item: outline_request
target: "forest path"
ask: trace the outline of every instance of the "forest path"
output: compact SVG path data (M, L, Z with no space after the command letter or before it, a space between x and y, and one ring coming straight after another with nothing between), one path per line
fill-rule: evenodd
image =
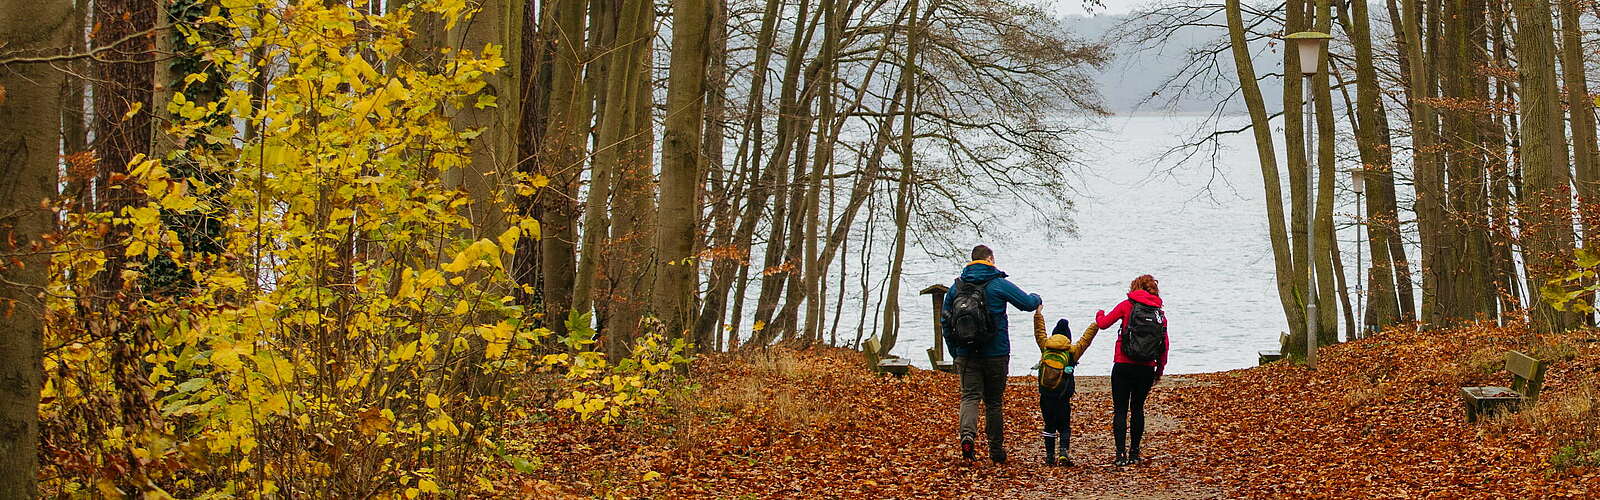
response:
M1145 462L1137 466L1119 467L1112 464L1115 449L1111 433L1112 407L1109 376L1080 376L1076 378L1077 392L1073 400L1073 437L1071 454L1075 464L1070 467L1049 467L1042 465L1043 455L1036 386L1033 377L1013 377L1008 385L1006 397L1006 435L1009 458L1007 468L1022 467L1030 470L1008 475L1008 480L999 482L996 489L983 496L1016 499L1078 498L1097 499L1126 498L1153 499L1215 498L1225 496L1221 489L1178 479L1184 475L1175 469L1182 464L1177 458L1190 451L1183 446L1183 424L1181 403L1162 397L1162 392L1202 384L1190 378L1175 375L1164 377L1153 390L1146 409L1146 429L1143 444ZM988 461L979 459L972 467L993 467Z
M1492 368L1507 350L1558 349L1571 356L1548 372L1540 404L1562 411L1593 408L1593 392L1600 382L1600 345L1585 331L1531 337L1497 329L1476 327L1448 331L1394 331L1326 348L1319 371L1284 363L1217 373L1170 375L1156 384L1147 403L1146 462L1134 467L1112 467L1111 402L1108 377L1080 377L1073 407L1073 468L1043 465L1037 388L1030 373L1009 378L1004 407L1007 465L959 457L959 379L953 374L916 370L901 379L864 370L860 352L832 348L754 350L712 357L698 364L692 376L699 388L673 393L664 404L618 425L598 425L565 418L535 418L507 429L507 447L540 460L534 478L579 497L612 495L633 498L1271 498L1292 497L1587 498L1600 489L1600 467L1554 468L1549 454L1563 444L1554 433L1587 429L1576 416L1543 423L1519 418L1465 426L1458 387L1504 383L1506 377ZM507 479L527 477L502 464ZM1541 431L1529 423L1562 426Z

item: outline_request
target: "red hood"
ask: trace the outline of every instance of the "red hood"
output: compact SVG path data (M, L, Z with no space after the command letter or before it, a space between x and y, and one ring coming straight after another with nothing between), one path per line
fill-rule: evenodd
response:
M1144 290L1135 290L1128 293L1128 299L1147 305L1157 307L1162 307L1162 301L1159 296L1151 294Z

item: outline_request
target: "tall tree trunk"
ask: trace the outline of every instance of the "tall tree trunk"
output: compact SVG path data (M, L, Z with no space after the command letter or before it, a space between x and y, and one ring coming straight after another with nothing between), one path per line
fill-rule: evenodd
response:
M1337 343L1339 311L1334 259L1337 254L1333 219L1336 159L1335 143L1336 133L1330 82L1330 57L1323 57L1319 62L1321 69L1312 80L1315 96L1317 139L1317 168L1315 214L1316 246L1313 250L1317 267L1315 289L1318 296L1319 329L1318 342L1323 345ZM1314 23L1317 30L1326 33L1332 32L1330 0L1317 0Z
M1384 192L1382 201L1387 203L1383 209L1393 223L1392 229L1389 233L1388 251L1395 264L1395 284L1402 322L1417 321L1419 317L1417 312L1418 298L1414 281L1416 275L1406 252L1403 227L1399 220L1398 197L1395 187L1392 148L1390 154L1391 161L1388 175L1390 182L1379 186ZM1402 81L1408 81L1409 69L1405 40L1407 39L1405 23L1396 0L1385 0L1388 14L1398 47L1397 56ZM1379 115L1379 121L1384 137L1392 136L1387 113ZM1406 106L1407 116L1414 116L1412 103L1408 92ZM1381 201L1375 198L1373 204Z
M1572 130L1573 156L1581 226L1583 230L1583 247L1592 253L1600 243L1600 169L1596 139L1595 103L1589 93L1586 76L1585 55L1578 0L1557 0L1561 22L1562 42L1560 57L1563 76L1568 98L1567 105ZM1583 316L1587 321L1593 314ZM1593 297L1586 299L1593 305Z
M1527 264L1528 284L1534 323L1537 328L1549 331L1561 331L1573 324L1571 314L1558 312L1537 293L1543 284L1561 276L1573 250L1573 222L1570 216L1570 176L1557 73L1550 0L1512 0L1518 24L1515 45L1518 67L1522 116L1521 151L1524 184L1523 201L1519 210L1524 230L1524 260Z
M548 119L541 143L532 146L537 154L524 169L545 176L549 184L534 195L544 238L537 241L538 249L541 288L536 291L541 295L546 326L558 334L566 333L565 322L573 306L575 296L578 234L576 229L578 185L582 173L594 104L583 76L588 51L582 35L586 32L585 16L590 7L587 0L559 0L545 4L541 23L549 28L541 38L548 58L548 84L542 87L547 100L545 115Z
M653 84L651 72L651 43L654 38L654 5L645 5L632 12L642 20L636 63L640 69L631 83L634 87L631 97L634 101L626 118L627 137L624 143L623 156L616 172L616 187L612 197L613 217L608 274L613 288L610 297L611 307L605 319L605 325L614 335L620 335L629 347L645 330L642 320L653 291L657 272L658 257L654 252L653 237L656 233L656 195L654 183Z
M915 181L914 160L915 117L917 109L919 62L917 58L924 32L937 8L938 0L931 0L926 12L919 17L916 13L918 0L911 0L909 8L912 13L906 35L906 51L902 69L903 102L905 109L902 119L899 152L901 159L901 169L895 207L895 221L896 229L886 292L884 301L880 356L892 352L898 339L900 320L899 298L911 206L912 186Z
M1399 229L1398 221L1393 214L1385 212L1385 207L1394 203L1392 199L1385 200L1385 184L1392 191L1393 181L1392 160L1387 126L1379 124L1386 112L1379 95L1382 90L1378 83L1373 55L1369 13L1366 1L1348 3L1353 15L1347 16L1353 29L1348 30L1353 44L1357 86L1357 100L1354 107L1357 117L1357 142L1362 165L1360 173L1369 195L1364 216L1368 240L1357 244L1366 244L1370 250L1373 265L1370 269L1369 288L1366 292L1369 324L1384 328L1399 321L1399 307L1395 285L1395 264L1389 254L1388 233Z
M1296 270L1293 264L1288 232L1286 227L1280 175L1269 118L1257 80L1245 34L1239 0L1226 0L1225 9L1236 73L1251 121L1263 180L1266 210L1266 218L1275 268L1275 277L1280 303L1291 329L1304 341L1304 313L1296 294ZM1301 349L1299 355L1304 356L1305 341L1293 345Z
M0 265L0 321L0 379L5 382L0 394L0 449L0 491L9 498L34 498L37 494L38 405L43 384L42 347L44 305L41 295L48 283L48 255L30 251L32 244L54 230L53 214L41 208L41 202L56 195L57 184L63 73L49 64L20 64L0 65L0 177L0 253L18 256ZM8 51L21 54L55 51L70 46L68 36L76 13L69 2L33 2L25 0L0 0L0 40L6 40Z
M1511 99L1509 83L1499 77L1496 81L1489 130L1486 135L1486 147L1491 153L1487 172L1489 179L1489 198L1491 234L1495 236L1491 246L1490 264L1499 301L1498 309L1501 319L1510 320L1522 306L1521 287L1514 258L1515 239L1512 232L1511 211L1516 202L1511 192L1510 183L1512 158L1508 151L1508 132L1516 127L1507 127L1506 122L1514 114L1503 110L1509 109ZM1509 49L1505 39L1509 15L1504 4L1496 2L1492 16L1493 49L1493 66L1497 68L1510 68Z
M1470 319L1493 318L1496 308L1496 299L1488 261L1490 251L1487 214L1487 165L1489 160L1483 147L1485 133L1490 127L1490 114L1479 112L1468 116L1468 125L1472 130L1473 145L1464 165L1463 210L1469 214L1468 223L1461 225L1466 229L1465 248L1466 277L1471 280L1470 286L1464 286L1463 300ZM1466 101L1482 105L1488 102L1489 94L1488 74L1484 69L1489 63L1487 51L1487 0L1465 0L1464 22L1469 25L1463 52L1465 74L1459 75L1466 90L1463 94Z
M733 233L731 244L738 253L738 259L747 259L755 230L770 191L771 179L760 168L760 147L752 145L761 140L764 109L765 84L782 3L778 0L767 0L758 35L748 100L735 162L742 164L748 160L748 166L743 168L744 176L750 184L748 198L737 229ZM742 276L747 273L748 263L735 260L734 256L725 256L714 263L712 285L702 309L696 335L703 336L716 327L723 315L730 291L736 284L739 291L733 300L742 306L742 293L747 284L731 277L735 270ZM728 322L727 336L732 339L737 337L742 307L738 307ZM730 218L737 207L736 203L730 210Z
M150 153L152 140L151 101L153 91L156 3L125 0L106 0L95 2L93 47L107 50L106 56L93 64L95 125L95 145L100 157L99 179L96 183L97 200L100 210L116 212L137 202L135 192L127 189L112 189L113 180L127 174L129 164L137 155ZM123 316L137 305L137 301L128 299L125 288L134 284L125 282L121 272L127 261L122 248L126 228L119 225L105 235L107 261L99 283L100 290L93 309L103 314L98 325L113 339L112 367L114 384L119 394L122 423L132 435L141 433L154 417L143 358L144 352L154 341L146 325L122 323ZM143 473L135 464L127 477L137 480Z
M726 185L714 191L717 201L713 207L711 217L714 227L706 245L716 248L725 247L731 243L736 215L735 209L745 190L746 179L742 175L741 163L737 163L730 169L724 165L727 69L728 29L728 0L713 0L710 58L706 86L704 134L702 140L702 153L707 171L719 173L726 171ZM699 345L713 345L715 352L724 350L721 322L727 296L722 284L732 277L731 265L738 264L736 260L727 255L719 255L713 252L708 287L711 291L701 299L701 311L693 315L693 337ZM702 190L702 197L709 193Z
M482 92L496 97L496 106L482 109L472 106L462 107L455 116L456 127L463 129L484 129L483 133L471 140L472 155L470 165L444 173L446 185L461 186L472 199L471 218L475 234L479 237L495 238L508 227L505 209L496 200L509 199L509 184L499 181L511 175L515 168L511 160L516 154L520 100L521 50L513 49L501 52L509 69L486 76L486 87ZM457 24L454 36L464 47L474 49L492 44L504 47L521 48L523 3L512 0L481 0L480 10L470 21Z
M1289 179L1291 212L1288 224L1291 235L1291 262L1295 272L1291 275L1298 308L1304 309L1309 302L1310 293L1315 293L1315 283L1309 282L1308 214L1312 207L1304 195L1308 190L1309 175L1305 129L1305 105L1306 93L1297 50L1284 50L1283 106L1285 158ZM1305 20L1306 0L1285 0L1285 33L1302 31L1310 28L1310 23ZM1290 324L1293 345L1305 345L1303 334L1306 326L1303 319ZM1304 310L1299 315L1304 316Z
M644 32L649 28L635 15L649 8L649 0L623 0L620 9L615 9L617 2L601 0L594 2L595 11L591 16L592 23L599 30L598 53L603 54L603 74L594 81L604 85L604 91L597 94L597 107L601 110L597 121L599 129L595 142L594 155L584 213L582 245L573 295L573 309L581 313L593 312L597 284L610 224L608 213L612 182L627 155L628 135L632 133L628 118L637 101L633 97L638 90L636 83L648 69L641 54L646 42ZM624 335L620 332L606 331L606 350L613 360L627 352Z
M700 177L702 133L710 29L714 12L709 0L673 0L673 31L661 176L661 196L656 239L656 251L661 263L654 289L654 310L670 335L683 335L688 328L692 296L697 276L691 253L696 235L698 207L695 201L696 185Z
M516 170L519 175L531 180L542 174L543 162L549 159L541 153L548 141L551 117L550 104L555 56L549 35L557 30L552 14L553 8L542 8L536 0L523 1L524 19L528 21L529 31L522 39L520 104L517 137ZM529 311L542 314L544 318L535 325L564 332L563 318L549 313L545 306L543 253L543 239L521 238L514 246L514 259L510 262L509 275L518 288L512 292L517 301ZM547 223L546 210L539 195L559 188L547 186L527 195L519 190L513 202L520 216ZM553 225L545 224L541 233L555 233ZM569 288L566 299L571 299Z
M794 176L791 184L789 206L793 208L788 217L789 228L786 232L788 239L784 252L784 263L792 269L781 276L780 284L784 286L783 295L787 299L773 321L782 334L785 341L793 340L798 332L799 304L806 299L804 289L806 269L809 265L804 256L804 250L807 226L812 214L812 207L807 204L811 158L808 154L814 134L811 125L816 122L815 113L810 112L812 99L820 94L820 74L808 70L802 108L807 112L796 128L800 135L795 150ZM814 61L809 69L820 71L821 61ZM823 12L820 8L817 16L822 17Z
M800 2L796 15L795 30L788 53L780 95L779 116L777 124L777 143L768 165L768 178L775 201L769 225L769 234L764 255L760 290L756 306L756 323L771 328L786 277L794 270L784 269L788 239L790 201L788 163L799 139L805 135L804 120L806 101L801 91L803 60L803 48L807 46L818 21L817 16L809 16L809 2ZM783 328L772 328L752 337L752 345L766 345Z
M1405 0L1403 20L1404 42L1404 58L1408 79L1407 97L1410 105L1412 120L1413 165L1416 188L1416 208L1418 232L1422 243L1422 313L1418 320L1433 323L1438 322L1436 302L1441 270L1441 231L1444 215L1442 185L1443 181L1436 153L1436 112L1431 102L1435 96L1433 78L1430 74L1429 62L1423 52L1422 15L1419 0Z
M809 179L805 203L808 214L805 218L804 279L804 296L807 306L804 323L805 327L803 338L810 342L819 342L821 327L819 320L822 314L820 283L824 266L819 259L818 237L819 227L829 223L827 219L820 218L820 197L822 189L822 178L832 166L833 146L836 139L833 135L835 80L837 64L836 57L844 20L835 0L821 0L820 8L825 19L823 41L819 59L822 65L818 108L821 115L817 123L816 150L813 156L814 167Z
M1595 104L1589 93L1585 68L1586 51L1583 46L1583 34L1577 0L1558 0L1561 23L1562 43L1560 58L1563 78L1568 98L1567 105L1571 114L1573 153L1577 190L1580 201L1586 204L1600 203L1600 157L1597 151ZM1600 220L1584 219L1585 247L1600 241ZM1589 209L1581 212L1600 218L1600 210Z
M1444 110L1439 142L1441 159L1448 177L1445 191L1446 225L1441 232L1441 257L1439 279L1437 317L1447 322L1466 321L1492 312L1493 307L1483 255L1487 252L1484 188L1482 181L1485 162L1480 135L1485 127L1484 114L1456 106ZM1483 0L1450 0L1443 14L1453 20L1443 25L1446 31L1441 38L1441 91L1446 98L1463 103L1483 102L1486 94L1487 80L1480 68L1484 63L1485 30Z

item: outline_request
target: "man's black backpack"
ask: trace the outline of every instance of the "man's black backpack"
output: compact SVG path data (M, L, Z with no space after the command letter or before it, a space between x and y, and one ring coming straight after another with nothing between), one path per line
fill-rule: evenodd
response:
M995 336L994 327L986 301L986 289L989 281L973 283L962 280L958 282L947 323L945 335L952 345L965 348L976 348L989 342Z
M1133 362L1150 362L1158 360L1165 348L1166 336L1166 328L1161 308L1130 300L1132 306L1128 316L1124 321L1120 336L1122 353Z

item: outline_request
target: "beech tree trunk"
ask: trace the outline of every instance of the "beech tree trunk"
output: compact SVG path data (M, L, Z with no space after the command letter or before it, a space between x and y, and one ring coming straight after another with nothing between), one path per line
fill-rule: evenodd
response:
M1236 74L1251 120L1265 192L1266 218L1275 267L1275 278L1281 305L1293 331L1304 340L1304 311L1296 294L1296 272L1293 263L1288 231L1286 227L1280 173L1274 148L1273 132L1259 86L1245 35L1239 0L1226 0L1225 9ZM1304 357L1304 341L1291 344L1291 349L1298 349L1297 355Z
M1595 163L1600 161L1596 133L1595 101L1590 97L1585 69L1586 52L1583 46L1583 34L1577 0L1556 0L1559 5L1562 39L1560 58L1572 130L1571 134L1573 146L1572 155L1579 201L1588 207L1579 212L1585 215L1583 222L1585 248L1593 248L1593 244L1600 243L1600 211L1592 204L1600 204L1600 166Z
M902 70L902 100L905 109L901 126L899 152L901 159L901 169L895 207L895 236L883 309L883 325L880 336L881 348L879 354L884 355L891 353L897 342L900 322L899 295L910 215L912 187L915 178L914 163L915 116L917 108L919 62L917 58L923 33L937 7L938 0L933 0L921 16L916 15L918 0L911 0L909 8L912 13L906 35L906 52Z
M36 480L39 432L38 409L43 382L42 349L44 305L40 296L48 282L48 255L32 251L31 246L54 229L53 214L40 208L40 202L55 195L57 188L63 73L47 63L0 65L0 256L14 256L0 259L0 388L0 493L5 498L32 498L38 495ZM0 0L0 37L14 53L39 55L67 48L70 29L75 26L73 6L67 2L34 2L26 0Z
M661 196L656 238L656 251L661 263L654 291L654 310L670 335L683 335L688 328L692 295L697 275L691 253L696 237L698 207L695 201L696 184L700 179L704 94L708 55L708 41L713 12L709 0L673 0L673 31L665 129L663 140L663 164L660 178Z
M108 0L95 2L91 48L105 50L104 55L92 64L95 148L99 155L98 178L94 186L97 210L115 212L137 203L138 194L131 189L112 189L113 180L126 176L129 163L138 155L151 153L152 140L151 101L153 93L156 3L130 0ZM91 319L100 334L111 339L112 382L118 393L120 422L131 436L142 433L154 416L146 366L141 360L154 341L146 324L124 321L129 310L138 306L135 301L125 300L135 283L127 283L122 272L128 261L123 252L127 226L114 224L103 238L107 260L97 280L98 289L91 300L100 317ZM143 476L142 466L129 455L130 469L123 477L135 482Z
M566 333L565 321L573 307L577 274L577 208L578 186L587 153L585 146L590 129L593 105L583 74L589 51L584 45L585 15L589 8L588 0L559 0L544 5L543 24L552 28L541 37L550 58L548 83L544 91L548 98L544 136L530 170L545 176L550 183L536 195L543 238L537 242L542 289L537 290L541 297L547 327L558 334Z
M1395 276L1397 268L1389 253L1389 232L1398 231L1399 225L1393 214L1384 209L1394 201L1385 197L1393 188L1393 167L1387 125L1380 125L1385 111L1379 95L1382 90L1378 82L1373 56L1369 11L1365 1L1350 2L1351 41L1355 52L1354 60L1357 84L1357 97L1355 108L1358 123L1356 136L1362 167L1360 171L1368 196L1364 225L1367 230L1367 244L1372 260L1367 298L1367 324L1383 328L1398 322L1400 309L1396 293Z
M1600 167L1596 163L1600 154L1597 150L1595 104L1589 93L1586 76L1585 55L1578 0L1558 0L1562 39L1560 59L1567 96L1567 107L1570 118L1574 168L1581 226L1583 230L1583 248L1594 252L1600 243Z
M1318 340L1321 345L1338 343L1339 300L1337 292L1339 288L1334 261L1337 254L1333 219L1336 160L1335 141L1337 137L1330 82L1330 58L1324 56L1319 63L1322 68L1313 79L1313 91L1316 96L1316 123L1311 125L1317 127L1316 162L1317 167L1315 213L1316 246L1313 250L1317 267L1315 289L1318 296L1319 329ZM1332 31L1330 0L1317 0L1314 24L1316 30L1327 33Z
M744 289L748 284L734 278L735 273L742 275L747 273L748 262L739 262L748 258L755 229L770 191L770 180L760 169L760 146L754 144L762 137L762 120L767 73L765 69L769 67L781 3L777 0L766 0L756 44L750 90L735 163L743 164L743 177L749 183L746 206L732 235L731 242L739 260L735 260L735 256L722 256L713 265L712 282L701 311L696 329L696 337L710 336L712 330L719 327L729 299L729 295L736 285L738 290L733 299L740 307L735 307L725 335L731 339L737 337ZM737 211L739 198L735 198L729 214Z
M1290 215L1288 225L1291 236L1291 264L1294 270L1291 276L1301 319L1290 323L1292 345L1305 345L1305 329L1304 310L1309 301L1310 294L1315 293L1315 283L1309 282L1310 271L1308 260L1311 250L1308 246L1308 213L1312 208L1303 194L1308 192L1307 183L1313 181L1308 179L1305 112L1306 92L1297 50L1285 50L1283 68L1283 136L1285 143L1285 158L1290 190ZM1310 23L1305 20L1306 0L1286 0L1284 29L1287 34L1310 29Z
M767 177L774 199L766 248L764 254L755 319L756 324L764 326L763 332L752 336L751 346L766 345L782 328L771 328L787 275L793 271L784 267L788 240L788 212L791 208L788 164L800 136L805 135L804 120L806 105L800 88L803 57L799 57L817 23L815 16L808 16L810 2L800 2L795 17L795 31L791 40L780 92L779 115L777 122L777 142L768 165Z
M819 57L823 69L819 77L819 109L820 117L817 121L816 149L813 158L813 169L809 177L805 203L807 214L804 220L804 279L801 297L790 297L791 302L804 298L806 305L803 337L808 342L820 341L821 294L820 283L825 265L819 258L819 227L828 224L830 220L820 217L820 198L822 190L822 178L831 167L835 138L833 124L835 114L834 103L837 52L843 26L842 11L835 0L821 0L820 7L825 19L823 43Z
M1418 230L1421 241L1422 291L1422 312L1418 320L1431 323L1438 323L1437 294L1442 266L1441 235L1444 214L1441 171L1436 156L1436 112L1431 102L1436 96L1428 60L1423 51L1421 7L1418 0L1405 0L1402 29L1404 40L1403 61L1408 79L1407 95L1412 121L1414 179L1416 186L1416 210Z
M1527 264L1527 278L1534 325L1541 330L1560 331L1572 326L1573 315L1556 311L1538 292L1550 279L1559 278L1571 256L1574 245L1573 222L1570 215L1571 181L1558 82L1555 67L1556 57L1553 37L1552 6L1550 0L1511 0L1518 24L1515 43L1519 77L1521 120L1521 154L1524 186L1523 197L1518 213L1522 220L1524 245L1524 260Z
M618 167L612 201L613 212L608 275L611 287L610 308L604 323L614 335L622 335L628 347L648 328L642 321L653 291L659 263L653 244L656 227L657 194L654 183L653 84L650 72L651 42L654 37L654 11L652 5L634 11L634 15L642 18L639 59L635 62L640 68L631 97L634 101L626 118L627 136L624 142L624 155Z

